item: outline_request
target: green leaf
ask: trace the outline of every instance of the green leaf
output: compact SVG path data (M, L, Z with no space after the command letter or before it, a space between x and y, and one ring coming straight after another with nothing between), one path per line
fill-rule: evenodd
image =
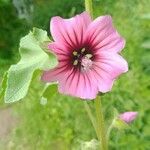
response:
M117 130L122 130L130 128L129 127L129 125L125 122L119 119L116 119L113 124L113 127L119 129Z
M49 83L51 84L46 84L44 88L43 89L41 96L40 103L42 105L46 105L48 101L49 100L50 100L55 97L58 92L57 90L57 86L56 83Z
M7 76L7 72L3 75L3 79L1 84L0 93L0 98L1 100L4 95L5 90L6 88Z
M42 97L49 99L53 98L58 92L57 87L57 85L55 84L47 84L42 94Z
M15 65L12 65L9 69L7 73L7 86L4 97L5 102L8 103L17 101L25 97L27 93L34 71L38 69L43 70L54 67L57 63L55 56L52 54L47 55L40 46L42 42L50 40L49 39L47 35L47 32L37 28L33 28L33 32L29 32L29 34L22 38L20 42L20 46L19 50L21 57L20 61Z

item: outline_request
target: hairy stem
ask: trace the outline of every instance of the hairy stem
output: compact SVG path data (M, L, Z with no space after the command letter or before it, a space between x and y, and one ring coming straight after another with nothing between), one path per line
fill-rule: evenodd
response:
M85 0L85 10L89 13L92 18L93 18L93 13L92 0Z
M95 107L96 111L97 125L97 131L99 136L98 137L100 141L100 144L101 150L107 150L108 149L106 136L106 132L104 123L104 119L102 110L102 106L100 98L100 96L96 96L98 97L95 99Z

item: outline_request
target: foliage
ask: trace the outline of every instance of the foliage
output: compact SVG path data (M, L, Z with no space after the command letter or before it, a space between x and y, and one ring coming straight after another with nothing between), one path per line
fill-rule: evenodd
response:
M49 38L47 36L47 32L37 28L34 28L32 32L31 32L27 35L21 39L20 44L19 53L20 51L21 58L19 62L15 65L12 65L7 72L7 84L6 91L4 97L5 102L8 103L17 101L23 98L26 94L28 90L33 74L35 70L40 69L44 70L55 66L57 61L56 60L55 55L54 57L52 53L50 56L50 57L44 52L40 46L43 42L48 41L49 41Z

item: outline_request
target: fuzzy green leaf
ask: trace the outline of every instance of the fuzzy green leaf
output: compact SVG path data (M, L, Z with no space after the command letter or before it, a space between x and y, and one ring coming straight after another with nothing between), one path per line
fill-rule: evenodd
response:
M3 76L2 82L0 88L0 99L2 99L3 98L6 87L7 77L7 71Z
M122 130L130 128L129 127L129 125L125 122L120 119L116 119L114 122L113 127L119 129L117 130Z
M4 97L5 102L8 103L14 102L19 100L25 97L27 93L34 71L38 69L43 70L54 67L57 63L55 56L52 54L47 55L40 46L42 42L50 40L49 39L47 35L47 32L37 28L35 28L34 27L33 32L29 32L29 34L22 38L20 42L20 46L19 50L21 57L20 61L15 65L12 65L9 69L7 73L7 85Z

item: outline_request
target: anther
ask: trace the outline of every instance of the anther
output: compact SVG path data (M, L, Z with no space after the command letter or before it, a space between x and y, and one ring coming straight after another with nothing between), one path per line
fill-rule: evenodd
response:
M92 54L86 54L85 57L90 58L88 59L92 58Z
M83 54L85 52L85 48L84 47L81 51Z
M78 60L75 60L73 63L73 65L77 65L78 64Z
M79 55L78 54L78 52L74 51L73 54L75 56Z

